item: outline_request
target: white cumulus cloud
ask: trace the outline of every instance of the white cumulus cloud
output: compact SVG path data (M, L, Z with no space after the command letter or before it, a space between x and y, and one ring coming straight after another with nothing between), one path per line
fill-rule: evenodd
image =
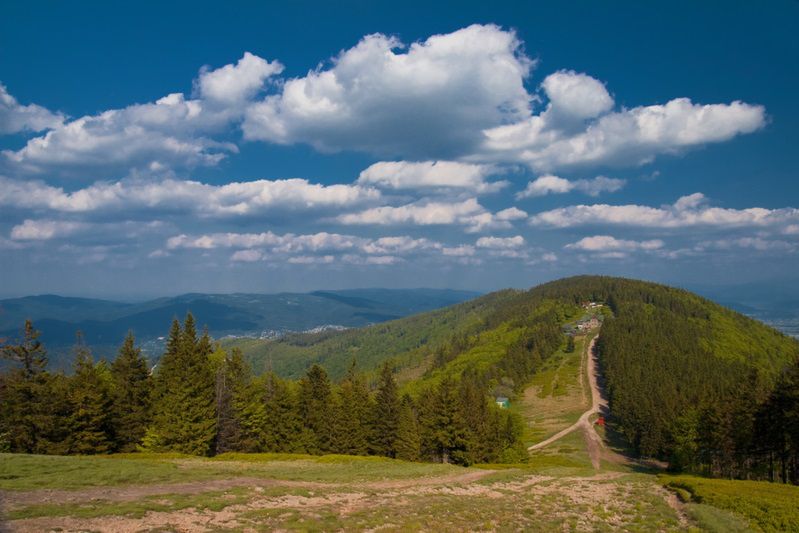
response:
M238 250L232 254L231 261L238 262L253 262L260 261L264 255L262 251L250 249L245 250Z
M640 241L620 239L606 235L598 235L594 236L585 237L574 243L566 245L565 248L591 252L626 251L644 250L648 251L660 249L664 246L664 241L657 239Z
M379 34L367 35L356 46L342 52L332 60L330 68L318 68L301 77L287 80L280 93L269 96L249 108L243 127L246 138L287 144L300 142L310 144L325 152L346 149L405 156L436 156L466 153L481 140L481 130L522 118L528 114L530 97L523 85L533 63L521 52L521 43L513 32L505 31L494 25L473 25L449 34L435 35L406 47L397 38Z
M519 215L514 210L504 214L504 219L498 218L497 214L491 213L472 198L459 202L444 202L424 201L398 206L383 206L370 208L360 212L340 215L336 218L337 222L347 225L415 225L419 226L440 225L464 225L469 232L477 232L489 229L498 229L512 227L507 217L514 218Z
M132 213L137 211L160 210L194 212L203 217L252 215L275 209L303 209L348 207L379 199L381 194L375 189L343 184L326 185L311 183L306 179L262 180L229 183L217 186L189 180L165 179L131 179L114 182L99 182L71 192L37 181L13 180L0 176L0 206L74 213L84 213L121 211Z
M14 240L49 240L58 237L62 237L71 235L88 227L87 223L69 221L47 220L37 220L27 219L21 224L16 225L11 229L10 237Z
M543 175L534 180L529 182L524 190L516 194L516 198L519 199L542 196L550 194L558 194L567 193L576 190L592 196L597 196L604 192L614 192L620 190L626 184L625 180L602 176L598 176L592 179L581 179L572 181L553 175Z
M505 238L489 236L480 238L476 241L476 245L478 248L501 249L515 249L524 246L525 240L522 236L519 235Z
M614 205L602 204L569 206L539 213L530 218L530 224L559 227L571 227L595 224L665 228L677 228L697 226L720 227L747 227L783 226L799 221L799 208L789 208L770 209L757 207L740 209L713 207L708 205L705 196L698 192L681 198L671 206L653 207L633 204L629 205Z
M480 193L496 191L507 185L507 181L486 182L486 178L497 172L493 166L473 164L451 161L431 161L419 162L396 161L392 162L380 162L373 164L359 174L358 180L359 184L395 189L418 189L441 188L462 189Z
M36 132L53 128L60 126L66 118L62 114L52 112L45 108L36 104L22 105L10 94L4 85L0 82L0 134L10 134L28 131Z
M551 121L578 119L582 120L594 118L612 109L614 101L602 83L590 76L572 71L560 71L546 77L541 85L549 101L547 112Z
M276 61L271 62L247 52L243 56L235 65L230 64L215 70L203 69L200 74L196 83L200 96L205 99L227 105L235 105L247 101L257 94L263 87L265 80L282 72L284 68L282 64Z
M280 63L270 63L247 52L238 63L215 70L202 70L196 82L199 98L187 99L183 93L172 93L151 103L136 104L83 117L54 126L44 135L31 139L19 151L5 150L3 154L8 164L22 172L73 172L99 169L129 172L133 169L156 171L175 168L215 165L231 153L239 151L235 144L214 139L227 130L231 124L241 120L246 100L255 94L266 78L282 71Z
M613 111L613 101L602 83L586 75L563 70L547 77L541 85L550 101L543 112L520 121L484 130L485 140L481 149L469 159L508 162L523 162L536 171L551 171L563 168L603 165L632 166L651 162L657 155L678 153L690 147L729 140L737 135L754 132L766 124L765 108L738 101L727 104L697 104L686 98L675 98L666 103Z

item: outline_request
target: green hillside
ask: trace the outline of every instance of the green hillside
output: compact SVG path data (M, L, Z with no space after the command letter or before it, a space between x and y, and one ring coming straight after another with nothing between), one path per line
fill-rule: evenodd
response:
M232 340L214 352L210 337L197 335L193 318L182 332L175 322L167 351L152 377L136 355L136 369L92 363L90 355L77 362L74 378L44 371L47 361L31 338L28 346L3 348L14 361L36 353L38 371L25 373L18 367L3 377L8 394L5 437L12 451L76 452L85 444L75 440L70 411L52 412L58 397L92 418L80 424L105 423L107 401L120 401L119 413L129 412L126 403L142 395L154 404L152 413L145 412L127 441L117 443L118 435L92 429L84 435L91 450L104 450L144 445L152 449L204 454L238 451L331 453L365 453L470 463L525 460L524 440L534 433L547 434L540 415L542 395L528 395L528 388L548 386L544 375L582 368L566 330L585 317L584 302L604 303L590 312L605 316L596 343L609 404L608 435L636 454L666 460L673 468L693 473L799 482L799 342L762 324L684 290L622 278L583 276L550 282L526 291L504 290L449 307L359 329L290 335L277 340ZM195 430L179 424L188 410L197 408L197 446L188 445L185 436ZM36 395L48 427L40 427L23 399ZM122 397L133 369L141 377L143 390ZM13 428L30 421L33 442L23 442ZM362 306L361 295L336 295L334 300ZM580 401L554 418L580 417ZM493 397L510 397L512 409L499 409ZM90 399L96 403L95 415L80 406ZM404 431L408 454L395 447ZM349 424L364 431L354 443L355 430L341 430ZM380 441L379 434L390 435L391 445Z
M422 366L432 359L432 352L440 348L451 347L454 339L465 339L483 329L487 319L524 298L524 292L508 290L497 292L449 307L359 329L313 333L291 334L276 340L248 339L230 339L223 342L225 348L240 348L256 374L271 370L284 377L299 378L312 363L322 364L335 380L343 376L353 359L357 360L358 367L362 370L374 370L385 360L391 359L398 368Z
M718 475L737 476L752 472L762 477L772 475L775 467L762 464L770 454L780 453L784 464L798 452L779 444L785 440L778 427L771 443L755 438L762 426L778 391L793 391L789 370L799 357L798 341L754 320L687 291L648 282L601 276L578 276L544 284L527 291L500 291L459 305L358 330L314 335L296 335L275 341L236 341L258 373L269 368L286 377L299 377L311 363L321 364L337 380L354 358L362 370L372 370L389 360L405 390L414 394L447 378L473 377L494 393L504 386L503 390L518 393L551 354L566 341L559 329L578 318L582 301L605 302L613 316L606 320L599 337L598 348L613 417L612 426L637 454L661 458L680 468Z
M616 314L623 307L620 323L637 322L630 329L668 322L667 316L680 322L679 327L690 331L690 348L726 361L731 365L740 364L756 367L765 378L774 379L798 351L796 341L763 324L687 291L652 283L613 277L579 276L547 283L526 291L504 290L449 307L364 328L311 334L292 334L276 340L246 339L226 340L225 347L240 347L257 374L269 369L284 377L300 377L310 364L319 363L335 378L342 377L354 357L361 369L372 370L389 358L406 379L417 378L434 365L436 352L447 351L449 359L455 359L453 352L467 352L479 345L489 352L506 347L526 319L533 319L557 307L557 320L562 324L575 317L580 303L586 301L607 302ZM490 360L481 359L480 365L491 365ZM480 359L478 354L471 352L470 359Z

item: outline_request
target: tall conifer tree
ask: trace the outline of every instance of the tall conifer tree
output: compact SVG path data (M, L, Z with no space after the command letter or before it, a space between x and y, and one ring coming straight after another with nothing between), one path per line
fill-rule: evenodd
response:
M281 379L275 374L271 372L263 379L263 392L260 397L264 407L264 417L262 429L263 435L263 450L270 452L283 452L296 453L314 451L310 448L312 433L304 427L300 411L299 400L295 392L288 383ZM254 412L258 413L257 409L253 408Z
M111 367L114 386L113 393L113 424L116 443L118 451L127 452L135 451L145 435L146 429L150 421L150 406L152 385L147 363L139 348L135 346L135 339L132 332L129 331Z
M355 361L353 361L345 378L340 385L337 392L338 396L335 432L336 452L354 455L365 455L368 451L368 446L370 439L372 404L369 392L362 377L356 373Z
M209 358L212 348L207 331L198 342L193 315L188 313L181 330L179 323L174 321L157 376L153 423L145 439L146 446L155 449L162 449L197 455L209 455L213 450L213 445L216 434L216 411L215 382Z
M242 407L242 398L252 378L250 371L244 360L240 349L235 348L228 354L226 353L222 365L216 370L216 401L217 423L217 436L215 448L216 453L222 453L230 451L239 450L242 437L242 422L236 406Z
M31 321L27 320L24 326L22 343L15 345L2 346L2 356L17 366L7 373L0 405L0 412L8 437L8 446L12 451L31 453L48 453L48 434L52 432L55 421L51 412L51 400L49 396L50 377L46 370L47 361L46 352L38 338L40 334L35 330Z
M75 350L74 375L70 381L69 397L71 410L69 441L69 453L80 454L93 454L110 452L113 444L111 436L111 397L109 388L92 359L91 353L84 343L80 333Z
M399 424L399 413L400 403L397 386L392 370L387 362L382 366L375 401L373 419L373 429L372 450L377 454L389 457L396 457L396 443Z
M333 417L331 384L326 371L321 366L314 364L308 370L306 374L300 381L300 394L299 399L300 417L305 428L310 432L309 436L308 449L309 453L329 453L333 447L333 434L334 422Z
M401 400L399 412L397 437L395 446L396 450L396 458L411 461L417 461L420 459L421 447L421 441L419 428L412 399L406 394Z

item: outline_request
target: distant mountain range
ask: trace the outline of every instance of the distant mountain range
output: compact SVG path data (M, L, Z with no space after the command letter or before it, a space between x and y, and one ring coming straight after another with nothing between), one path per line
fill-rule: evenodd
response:
M0 300L0 338L18 339L23 322L29 318L42 333L41 339L50 354L51 365L55 368L68 368L71 358L69 353L78 330L97 356L112 358L129 329L134 333L151 358L158 356L172 319L182 318L189 312L193 313L199 326L207 326L212 337L241 336L270 338L286 332L297 332L328 327L361 327L459 303L477 297L479 293L467 291L431 289L356 289L298 293L260 294L188 294L136 303L45 295Z
M686 286L686 288L752 318L759 320L787 334L799 339L799 282L784 282L782 283L751 283L723 286L701 285Z

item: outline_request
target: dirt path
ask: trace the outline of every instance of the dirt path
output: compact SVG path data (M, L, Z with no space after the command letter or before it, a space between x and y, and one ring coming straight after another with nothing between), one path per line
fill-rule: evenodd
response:
M294 527L317 529L358 529L371 530L377 522L398 530L406 518L413 524L415 519L446 530L449 518L439 506L431 515L427 509L428 502L448 501L456 510L462 497L486 510L486 523L497 525L508 519L524 520L523 515L507 514L507 500L515 498L515 506L536 509L538 513L522 529L538 529L534 525L542 519L573 520L579 530L592 530L598 524L604 524L603 529L623 529L628 520L639 512L637 506L643 495L655 490L666 491L645 481L629 480L621 483L624 473L608 472L586 477L581 476L557 477L535 474L487 483L473 483L491 471L424 478L422 486L409 483L402 487L382 485L386 490L374 490L375 484L363 484L368 490L346 484L339 485L341 492L297 494L265 494L255 489L244 501L234 502L219 509L189 507L170 511L149 511L142 516L109 515L89 518L67 516L41 517L17 520L9 524L9 530L22 533L46 531L96 531L120 533L137 533L150 530L187 532L214 531L234 529L249 531L268 529L284 530ZM350 515L376 513L369 522L347 521ZM286 528L280 527L280 519L300 515L304 518ZM319 527L316 520L324 517L336 519ZM679 517L675 517L670 531L683 524ZM457 480L459 484L440 484L446 480ZM461 522L453 531L466 529Z
M596 335L585 348L584 357L586 361L586 368L591 396L591 407L581 415L578 421L545 440L529 447L527 451L533 451L541 449L569 434L579 429L583 430L592 464L595 469L599 469L602 452L604 445L601 438L596 432L590 420L592 415L607 412L607 400L602 397L597 378L598 372L595 349Z
M425 486L467 484L476 481L496 472L494 470L485 469L443 476L363 482L339 483L330 483L307 481L299 481L240 476L230 478L182 483L135 485L107 487L96 487L74 490L57 490L45 489L21 492L11 491L0 491L0 501L6 511L34 504L83 504L93 501L107 501L112 502L133 501L146 497L168 494L198 494L206 492L223 491L238 488L274 487L299 488L318 490L333 490L345 487L363 490L383 490Z

